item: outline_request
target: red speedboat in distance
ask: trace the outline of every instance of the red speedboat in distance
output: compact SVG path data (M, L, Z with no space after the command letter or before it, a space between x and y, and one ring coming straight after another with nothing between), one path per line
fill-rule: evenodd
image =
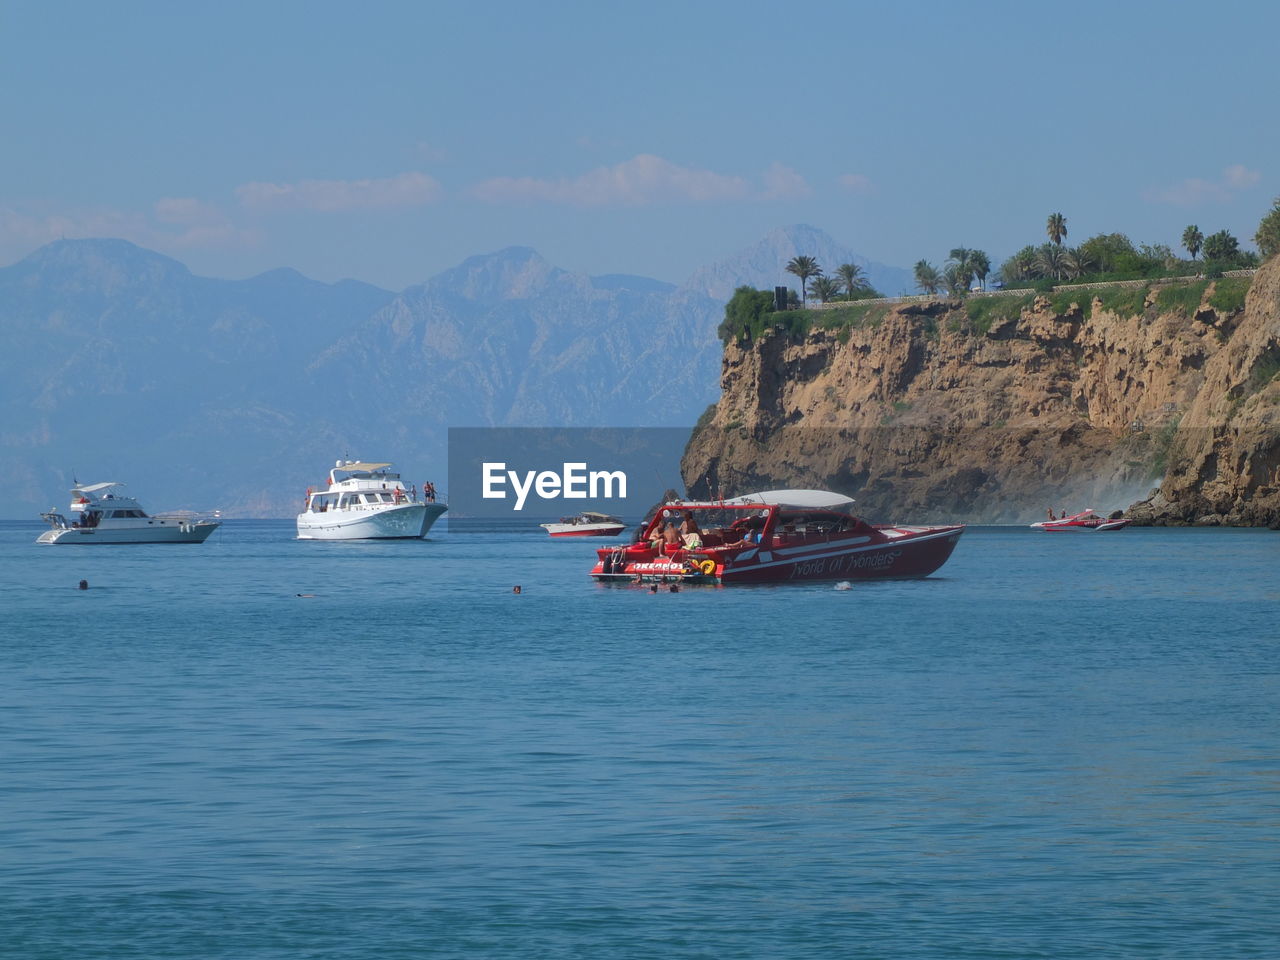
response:
M1111 519L1102 517L1089 508L1082 512L1071 516L1031 524L1031 528L1051 532L1078 531L1105 531L1122 529L1130 523L1129 518Z
M721 583L763 583L886 578L917 578L931 575L949 558L965 526L874 526L851 513L852 499L825 491L781 489L722 501L678 501L661 506L635 543L600 549L591 575L598 581L671 581Z

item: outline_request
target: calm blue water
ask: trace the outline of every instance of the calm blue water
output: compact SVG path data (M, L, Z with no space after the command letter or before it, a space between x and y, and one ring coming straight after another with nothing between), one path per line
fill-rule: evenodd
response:
M298 543L288 523L230 522L202 547L34 547L39 525L0 524L0 956L20 958L353 958L1274 957L1280 939L1280 703L1277 689L1280 534L1265 531L1157 530L1054 536L1001 528L971 529L939 577L917 582L685 590L675 595L588 580L591 545L521 534L441 535L429 543Z

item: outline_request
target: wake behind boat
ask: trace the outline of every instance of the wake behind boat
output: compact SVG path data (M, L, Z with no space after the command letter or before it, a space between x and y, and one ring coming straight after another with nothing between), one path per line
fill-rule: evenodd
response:
M1124 518L1110 519L1100 516L1090 508L1077 514L1068 516L1060 518L1047 520L1031 524L1031 528L1049 532L1094 531L1106 531L1122 529L1132 521Z
M307 490L306 510L297 516L298 539L339 540L368 539L415 539L425 537L433 524L448 508L434 502L434 488L429 484L423 484L423 498L419 501L416 486L406 487L399 474L391 471L392 464L338 460L328 476L328 487L322 491Z
M852 499L826 491L779 490L722 501L681 501L663 505L645 528L637 543L600 549L591 576L600 581L676 581L720 583L748 583L926 577L948 560L965 526L915 526L872 525L851 513Z
M612 537L620 533L625 527L625 522L614 516L591 511L584 511L577 516L561 518L558 522L540 524L553 538L592 536Z
M188 512L148 515L135 498L119 495L115 491L125 485L118 482L103 482L91 484L77 484L71 491L70 518L51 510L41 515L52 527L37 538L38 544L202 543L220 524L220 520L203 518Z

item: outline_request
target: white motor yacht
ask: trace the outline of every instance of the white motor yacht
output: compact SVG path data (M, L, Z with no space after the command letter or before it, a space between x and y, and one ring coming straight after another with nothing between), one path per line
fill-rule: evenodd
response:
M344 460L337 461L329 473L327 489L320 491L307 490L307 510L297 516L298 538L303 539L338 540L367 539L422 538L426 535L437 518L447 510L446 505L427 501L426 486L421 500L415 486L406 487L399 474L391 471L391 464Z
M148 515L136 499L118 494L116 490L125 485L116 481L78 485L71 490L70 519L52 509L40 516L50 524L51 529L41 534L36 542L46 544L201 543L221 524L220 520L200 517L188 512Z

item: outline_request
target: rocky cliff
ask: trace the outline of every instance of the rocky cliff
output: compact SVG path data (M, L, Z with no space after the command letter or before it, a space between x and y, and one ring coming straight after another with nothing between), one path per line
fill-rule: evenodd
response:
M1262 524L1280 521L1280 258L1260 269L1241 300L1243 281L1214 281L1045 296L873 306L794 318L755 334L744 332L724 347L720 400L694 431L683 462L684 480L693 495L725 495L778 486L822 486L855 496L868 516L886 520L1025 521L1044 517L1046 508L1112 511L1145 496L1130 512L1144 522Z

